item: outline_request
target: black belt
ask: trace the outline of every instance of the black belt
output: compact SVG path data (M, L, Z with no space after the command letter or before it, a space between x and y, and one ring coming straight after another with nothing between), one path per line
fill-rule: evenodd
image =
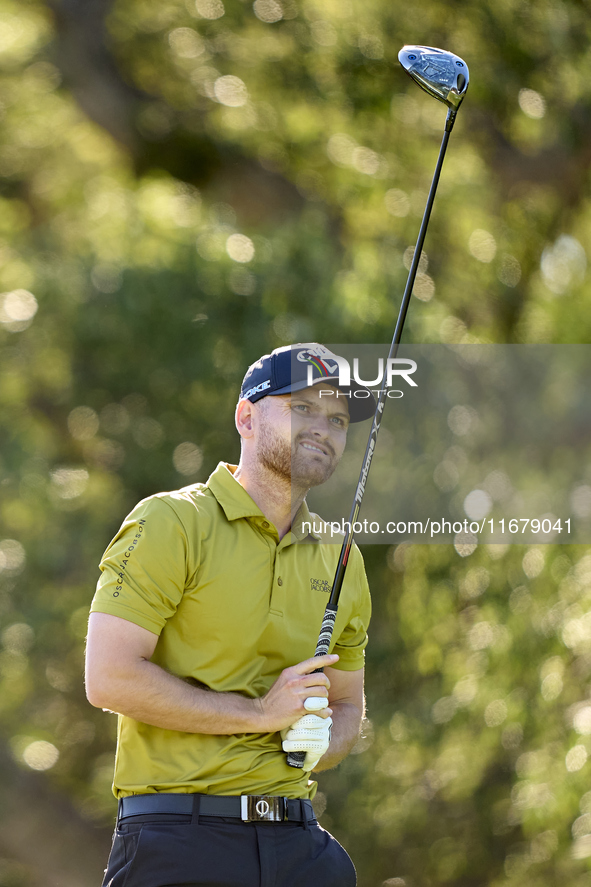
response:
M246 822L282 822L286 821L301 822L313 820L315 816L311 802L306 799L291 799L274 796L218 796L199 794L199 816L207 816L236 818ZM153 793L123 797L119 801L118 821L134 816L159 814L178 815L192 815L194 807L195 794L165 793Z

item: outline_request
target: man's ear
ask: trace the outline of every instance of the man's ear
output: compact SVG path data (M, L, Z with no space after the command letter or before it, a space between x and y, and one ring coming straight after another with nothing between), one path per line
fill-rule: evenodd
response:
M254 435L254 410L255 406L248 400L242 398L237 405L235 415L235 423L239 434L243 440L251 439Z

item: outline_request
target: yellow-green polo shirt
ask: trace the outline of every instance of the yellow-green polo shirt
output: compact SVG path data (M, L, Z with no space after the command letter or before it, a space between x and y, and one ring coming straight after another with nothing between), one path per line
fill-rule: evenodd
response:
M159 635L152 661L175 675L215 691L240 693L250 698L261 697L270 689L282 670L312 656L341 546L321 542L319 537L302 532L302 522L314 520L304 502L291 531L280 541L276 530L232 474L235 468L221 462L207 482L146 498L132 511L102 557L100 578L90 611L116 615ZM179 732L150 726L120 715L113 791L118 796L149 792L198 792L221 795L252 794L312 797L317 787L303 771L287 766L279 733L214 735ZM370 610L369 590L360 551L353 549L341 595L331 650L339 654L338 669L357 670L363 667Z

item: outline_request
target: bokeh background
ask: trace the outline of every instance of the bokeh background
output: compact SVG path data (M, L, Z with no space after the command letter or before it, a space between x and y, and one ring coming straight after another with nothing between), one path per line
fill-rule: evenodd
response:
M144 495L205 479L220 459L237 459L232 410L245 367L261 354L290 341L389 342L442 133L446 109L412 85L396 61L404 42L442 46L466 58L472 79L450 143L405 333L407 343L588 343L591 326L591 288L586 268L591 238L591 43L588 5L577 0L424 0L420 5L388 0L0 0L0 722L0 887L97 887L108 852L115 805L110 790L116 720L86 704L82 682L83 639L100 556L127 511ZM361 887L587 886L591 878L591 693L591 553L583 546L402 545L364 548L375 606L368 657L368 718L363 738L345 764L319 778L318 812L355 858Z

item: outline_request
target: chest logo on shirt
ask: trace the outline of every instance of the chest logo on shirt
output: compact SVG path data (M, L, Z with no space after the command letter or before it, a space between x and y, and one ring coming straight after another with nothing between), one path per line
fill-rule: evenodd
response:
M331 589L332 585L328 580L311 578L310 580L311 586L311 591L318 591L330 594Z

